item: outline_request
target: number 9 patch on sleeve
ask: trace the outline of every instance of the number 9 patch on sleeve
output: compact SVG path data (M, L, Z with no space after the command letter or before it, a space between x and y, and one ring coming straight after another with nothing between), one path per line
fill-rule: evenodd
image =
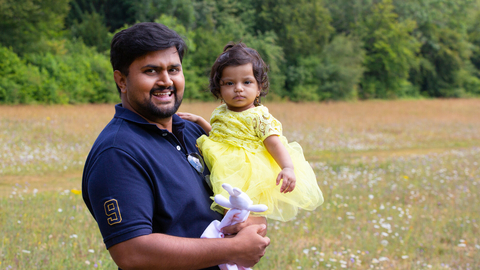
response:
M122 220L121 214L120 211L117 200L113 199L112 199L110 200L109 200L104 203L104 207L107 218L108 216L107 220L109 225L113 225L121 222Z

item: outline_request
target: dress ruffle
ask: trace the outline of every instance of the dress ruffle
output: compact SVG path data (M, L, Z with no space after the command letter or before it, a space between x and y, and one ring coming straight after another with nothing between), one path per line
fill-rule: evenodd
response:
M258 134L253 136L247 127L243 126L236 130L235 138L227 140L228 135L224 132L232 129L225 128L218 128L219 123L212 123L212 131L209 137L203 135L197 141L198 146L211 173L210 178L214 194L220 194L228 198L228 193L221 186L224 182L245 191L255 204L264 204L268 206L268 211L261 213L255 213L275 220L286 221L293 219L298 214L298 209L313 210L323 203L323 195L317 184L316 177L309 163L305 160L301 146L295 142L288 143L287 139L282 134L277 135L288 151L293 162L295 175L297 180L295 189L289 193L280 193L281 182L277 187L276 179L281 169L265 147L263 141L259 139L254 143L251 138L254 137L258 138ZM226 117L243 118L239 121L255 122L248 118L249 112L242 114L231 114ZM213 201L211 208L224 214L224 209ZM264 115L266 108L262 106L260 115ZM238 131L243 129L248 135L243 135ZM229 127L231 127L232 119L228 119ZM246 144L245 148L238 145L242 143ZM281 133L281 125L280 124L279 133ZM272 135L266 134L265 138ZM217 116L213 115L212 120ZM237 118L232 122L237 122Z

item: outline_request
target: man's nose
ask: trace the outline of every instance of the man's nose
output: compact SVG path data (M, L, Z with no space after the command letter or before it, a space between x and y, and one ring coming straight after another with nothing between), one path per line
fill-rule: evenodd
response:
M168 87L172 85L173 83L167 70L164 71L160 72L159 75L158 79L156 83L161 86Z

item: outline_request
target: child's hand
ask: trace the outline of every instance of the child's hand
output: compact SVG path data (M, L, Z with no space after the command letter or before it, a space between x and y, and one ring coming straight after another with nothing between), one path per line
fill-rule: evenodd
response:
M283 179L282 185L280 189L281 193L287 193L293 191L295 187L296 183L296 179L293 168L284 168L278 175L276 180L276 184L278 185L280 184L280 180Z
M199 123L198 122L201 117L197 115L191 113L181 112L177 112L177 115L181 118L185 120L190 121L195 123Z
M212 130L211 126L208 121L207 121L202 117L194 114L182 112L177 112L177 115L181 118L188 121L195 123L201 126L207 134Z

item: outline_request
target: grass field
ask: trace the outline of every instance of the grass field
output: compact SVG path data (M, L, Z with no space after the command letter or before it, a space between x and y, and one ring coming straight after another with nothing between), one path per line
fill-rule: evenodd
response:
M320 187L324 193L325 203L314 212L301 212L297 219L288 223L269 222L269 236L272 240L266 255L254 269L480 269L480 99L460 99L454 100L379 101L347 103L278 103L266 104L274 116L283 123L284 133L290 141L299 141L316 173ZM0 245L0 269L116 269L105 248L95 222L84 205L80 193L82 168L87 154L97 135L114 114L113 105L79 105L75 106L0 106L0 229L2 241ZM217 104L184 102L181 109L208 117Z

